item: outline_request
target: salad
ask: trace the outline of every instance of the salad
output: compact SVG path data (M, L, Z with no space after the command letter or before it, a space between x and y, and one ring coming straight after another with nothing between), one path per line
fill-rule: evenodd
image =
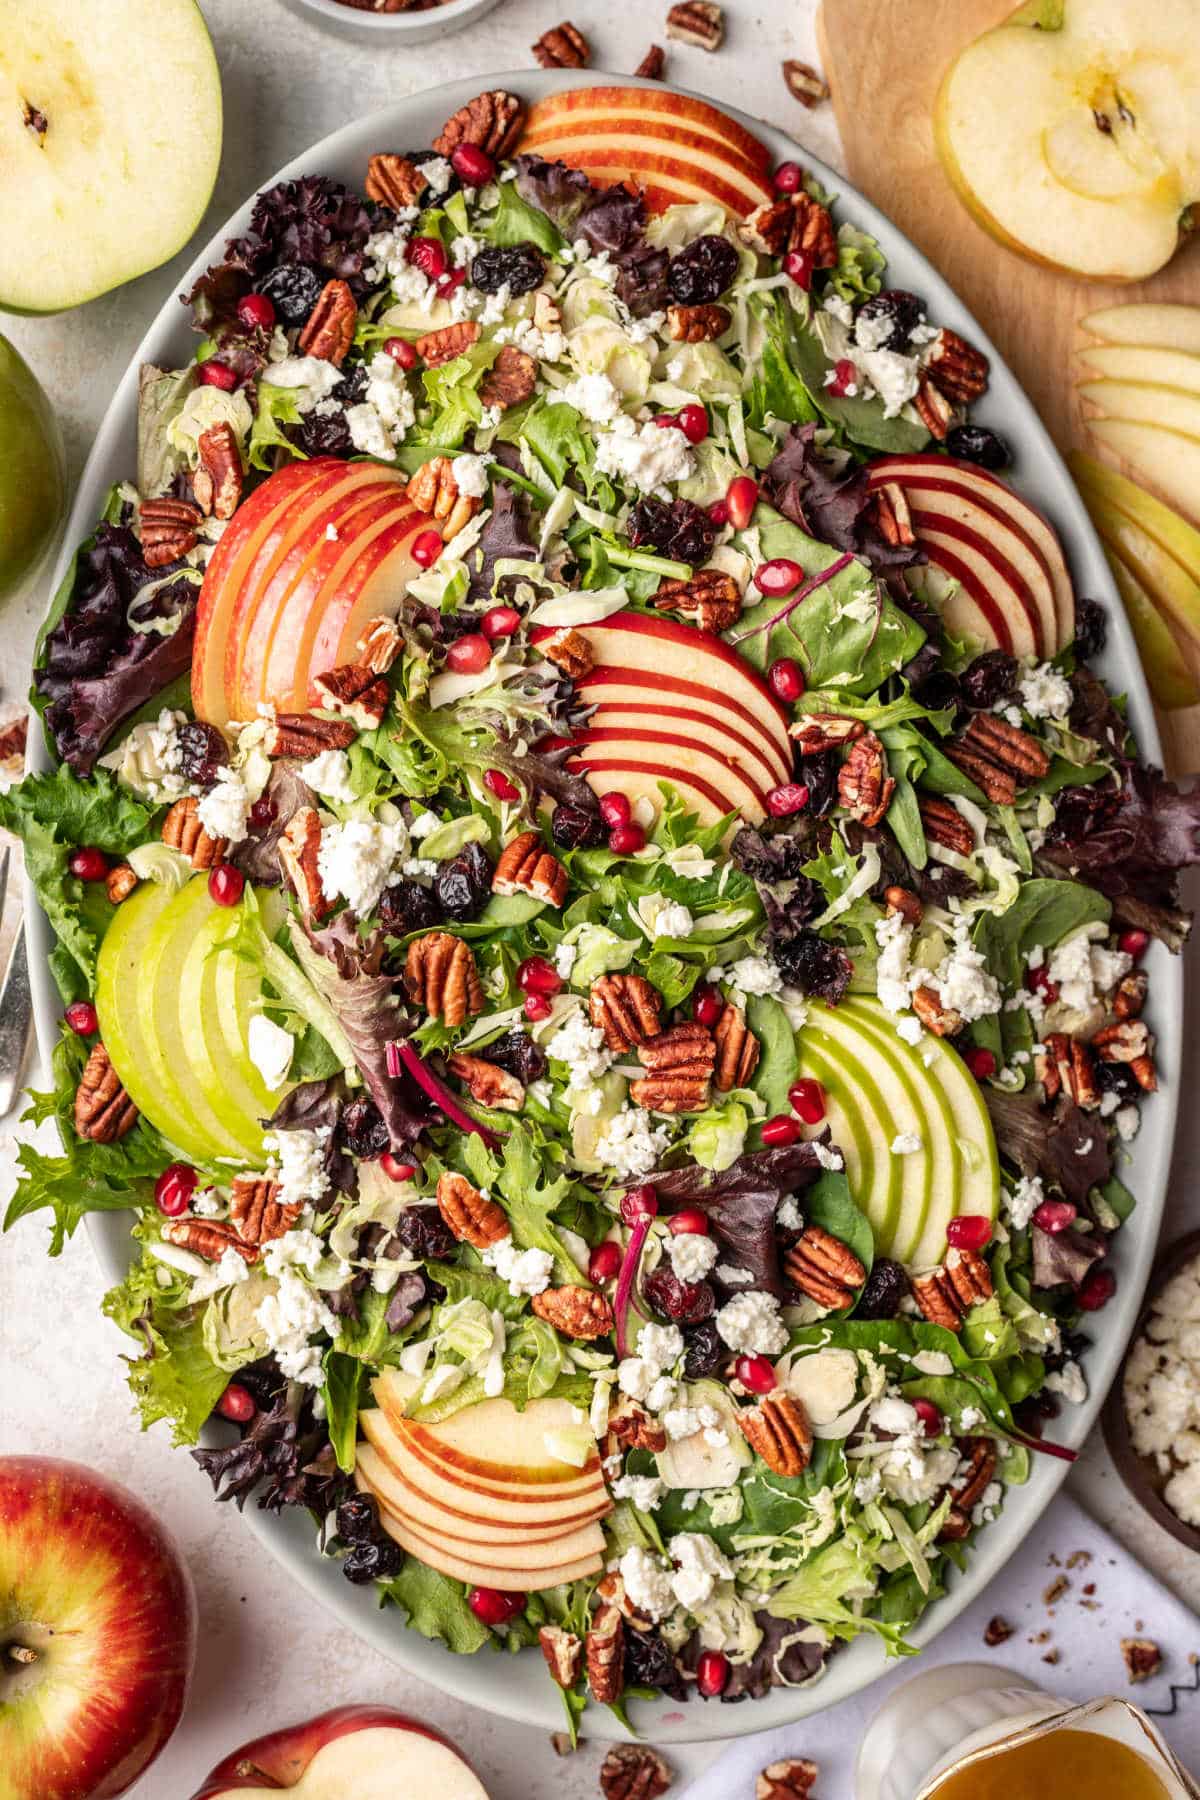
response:
M1121 1162L1158 1075L1144 952L1185 939L1175 875L1196 858L1200 805L1139 760L1121 704L1089 666L1105 640L1102 607L1075 595L1052 528L1000 478L1010 448L968 412L987 386L987 359L887 280L882 252L795 163L768 174L768 198L743 217L703 200L649 209L642 193L513 147L521 102L492 93L454 117L431 150L372 157L363 197L319 175L275 186L187 298L199 337L186 368L142 370L137 463L78 552L38 643L33 689L51 760L0 798L55 937L51 961L65 1010L51 1090L30 1100L61 1141L26 1143L7 1223L48 1209L54 1254L88 1213L133 1209L131 1266L104 1309L129 1335L128 1379L143 1426L162 1420L192 1453L221 1498L312 1513L319 1552L454 1652L539 1646L574 1727L588 1696L621 1711L631 1693L736 1701L816 1680L840 1646L871 1633L896 1654L1042 1451L1061 1408L1087 1398L1087 1345L1115 1285L1109 1250L1134 1207Z

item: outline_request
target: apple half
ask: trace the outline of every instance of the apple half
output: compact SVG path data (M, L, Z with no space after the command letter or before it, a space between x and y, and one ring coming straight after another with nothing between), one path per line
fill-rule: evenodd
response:
M435 1795L441 1800L488 1800L488 1794L468 1764L446 1740L424 1724L381 1704L340 1707L298 1725L278 1730L239 1747L215 1767L191 1800L265 1800L282 1790L290 1792L295 1800L418 1800Z
M0 307L19 313L50 313L81 304L163 263L184 245L199 226L215 185L222 143L222 103L219 71L203 16L192 0L83 0L0 0Z

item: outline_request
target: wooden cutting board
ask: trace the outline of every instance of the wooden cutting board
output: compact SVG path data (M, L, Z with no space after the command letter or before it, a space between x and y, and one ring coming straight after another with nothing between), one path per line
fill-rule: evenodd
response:
M1102 305L1142 300L1200 302L1200 241L1195 239L1151 280L1136 285L1095 282L1040 266L996 243L970 216L945 176L933 146L932 104L944 72L962 46L1010 14L1016 0L823 0L819 24L824 73L830 84L850 177L936 265L986 328L1039 411L1061 451L1077 447L1097 453L1085 429L1086 406L1076 397L1077 349L1094 339L1078 328L1079 318ZM1200 768L1200 708L1160 716L1166 748L1178 772Z

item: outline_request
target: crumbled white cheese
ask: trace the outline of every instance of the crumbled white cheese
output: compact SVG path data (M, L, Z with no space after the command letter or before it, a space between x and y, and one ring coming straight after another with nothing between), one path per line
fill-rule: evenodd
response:
M709 1405L702 1405L698 1407L679 1407L669 1410L662 1419L669 1439L673 1441L693 1436L700 1432L717 1430L722 1419L717 1409Z
M689 478L694 472L694 460L688 440L682 431L674 428L659 428L651 420L639 425L626 415L621 415L608 429L598 432L596 442L596 469L627 482L643 493L652 493Z
M556 972L565 981L569 981L579 954L578 945L562 942L555 949L553 959Z
M274 1163L281 1186L280 1201L286 1205L302 1205L320 1200L329 1189L329 1180L323 1163L331 1129L322 1127L314 1131L299 1129L282 1130L264 1137L264 1147Z
M570 1082L581 1084L585 1081L595 1081L606 1072L612 1061L611 1053L606 1049L603 1030L590 1024L582 1010L575 1010L555 1032L545 1046L548 1057L566 1065L570 1071Z
M401 370L393 358L381 351L376 353L367 367L368 378L362 402L347 409L346 418L352 441L357 449L380 460L394 461L395 449L415 421L415 403Z
M733 1579L733 1570L711 1537L698 1533L679 1533L669 1540L667 1552L676 1566L670 1584L676 1601L691 1613L710 1600L717 1582Z
M463 452L452 459L451 472L460 495L470 498L482 498L487 492L487 457Z
M905 1156L919 1152L923 1147L922 1139L917 1132L898 1133L893 1139L890 1147L892 1155Z
M1119 1137L1122 1142L1129 1142L1136 1136L1140 1126L1140 1114L1136 1105L1130 1104L1118 1109L1115 1113L1113 1119Z
M510 1293L516 1296L541 1293L551 1284L555 1260L548 1252L538 1249L517 1250L511 1236L507 1236L480 1251L482 1260L508 1283Z
M667 1249L674 1275L682 1282L698 1282L706 1277L717 1261L719 1250L716 1240L708 1234L694 1233L680 1233L670 1237L667 1242Z
M1073 701L1073 691L1068 680L1048 663L1042 663L1023 673L1018 683L1022 704L1026 713L1034 719L1064 719L1068 713Z
M656 1476L628 1474L619 1477L610 1484L610 1492L615 1500L627 1499L639 1510L646 1513L651 1512L659 1506L666 1492L666 1484Z
M1028 1226L1034 1213L1045 1200L1044 1188L1039 1177L1020 1177L1007 1203L1007 1213L1009 1222L1014 1229L1021 1230Z
M624 1106L607 1124L595 1146L595 1157L602 1166L612 1169L621 1180L628 1181L649 1173L655 1166L667 1148L670 1136L667 1126L653 1124L649 1115L643 1108Z
M971 941L969 924L966 919L955 918L953 944L947 955L925 981L936 989L943 1005L959 1014L968 1023L1001 1010L1001 997L997 983L988 971L985 959Z
M342 803L352 803L356 796L351 780L349 757L343 749L327 749L300 766L300 778L316 793L323 798Z
M800 1230L804 1222L798 1203L794 1196L788 1195L778 1206L776 1212L776 1222L778 1226L786 1230Z
M1088 1399L1088 1386L1082 1370L1077 1362L1069 1360L1063 1364L1062 1369L1049 1372L1045 1379L1045 1388L1051 1392L1060 1394L1070 1404L1082 1404Z
M833 1147L828 1146L819 1140L811 1140L813 1152L817 1162L822 1168L832 1171L841 1171L844 1167L844 1160L840 1151Z
M1090 1012L1098 1003L1101 996L1110 992L1133 966L1133 959L1125 953L1109 949L1094 940L1094 933L1103 932L1103 926L1093 925L1071 934L1053 950L1046 965L1048 980L1058 988L1058 1003L1080 1013Z
M188 784L181 772L182 751L177 728L187 721L184 712L163 709L156 720L146 720L132 728L117 747L99 758L99 766L115 771L119 782L141 798L156 802L173 801L188 792Z
M276 1276L274 1290L263 1298L256 1310L255 1318L284 1377L317 1387L322 1383L321 1346L310 1344L309 1339L319 1332L331 1337L337 1332L337 1320L314 1289L290 1268L282 1268Z
M195 1304L226 1288L244 1281L248 1278L249 1270L247 1263L237 1250L230 1245L222 1253L221 1257L196 1278L189 1291L189 1300Z
M335 364L320 358L305 356L291 356L272 363L262 379L262 385L287 389L291 392L295 410L303 416L328 399L343 378L343 370Z
M324 893L331 898L343 897L361 918L375 909L382 891L387 885L397 859L405 848L406 831L402 823L366 818L325 825L318 849L318 869Z
M295 1047L295 1039L290 1033L262 1014L256 1014L250 1019L247 1031L247 1048L250 1059L261 1076L266 1087L271 1090L279 1088L287 1077Z
M856 1450L856 1459L870 1459L870 1469L864 1472L877 1474L884 1490L905 1505L914 1505L932 1499L953 1478L959 1459L957 1450L932 1445L925 1437L920 1419L912 1405L898 1396L885 1396L873 1405L868 1414L868 1432L886 1434L878 1440L870 1434Z
M249 793L239 774L227 766L218 770L215 785L200 797L197 804L197 817L202 827L211 837L225 839L230 845L239 842L247 835L249 813L251 804Z
M777 994L782 986L782 978L777 967L767 957L751 955L740 959L727 969L726 978L741 994L749 996L767 996Z
M876 970L877 997L887 1011L894 1014L906 1011L910 1005L912 989L910 963L913 929L899 912L887 913L876 921L875 933L878 950ZM918 1034L921 1027L917 1021Z
M778 1355L787 1347L788 1331L780 1315L779 1304L772 1295L759 1291L734 1296L716 1313L716 1324L720 1338L736 1353Z
M638 1613L656 1622L673 1609L673 1594L670 1571L659 1558L639 1546L634 1546L624 1552L618 1566L628 1600Z
M622 413L622 395L608 376L602 373L586 373L579 376L560 391L557 398L576 409L591 424L610 424Z

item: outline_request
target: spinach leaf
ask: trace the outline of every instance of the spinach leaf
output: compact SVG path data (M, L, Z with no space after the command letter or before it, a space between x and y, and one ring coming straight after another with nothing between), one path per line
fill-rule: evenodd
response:
M874 1236L870 1223L852 1199L845 1172L826 1170L803 1198L803 1210L807 1221L818 1226L847 1245L859 1259L869 1275L874 1260Z
M768 996L751 996L747 1005L747 1023L760 1043L759 1061L749 1086L764 1100L768 1117L789 1113L788 1089L797 1077L798 1061L794 1032L780 1001Z
M1035 946L1051 948L1073 933L1093 923L1107 924L1111 917L1111 904L1102 894L1077 882L1036 877L1024 883L1013 902L1002 914L982 914L972 935L993 974L1012 990L1021 983L1026 959Z
M326 1353L323 1361L324 1381L322 1389L327 1413L327 1430L339 1468L347 1474L354 1471L360 1384L364 1367L356 1358L334 1349Z

